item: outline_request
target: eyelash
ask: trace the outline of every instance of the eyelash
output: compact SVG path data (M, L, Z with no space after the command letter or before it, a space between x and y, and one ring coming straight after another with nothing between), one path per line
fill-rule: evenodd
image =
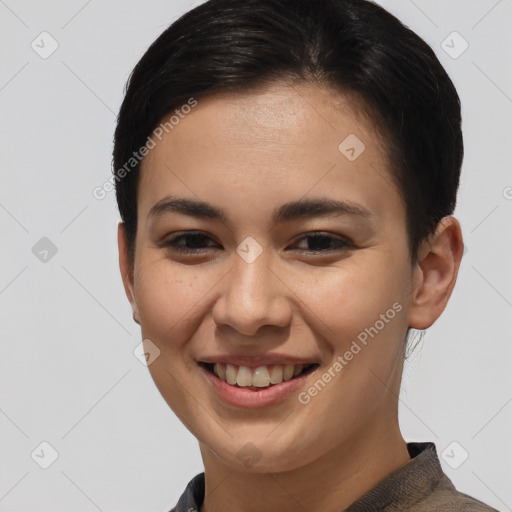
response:
M312 232L302 237L298 241L308 239L325 240L331 243L335 241L338 245L338 248L330 249L311 250L303 249L299 251L309 254L330 254L353 248L355 246L348 240L343 238L335 237L329 235L321 232ZM191 232L182 233L175 236L169 240L165 241L161 245L182 254L197 254L201 252L210 250L212 248L197 248L193 249L184 247L179 245L179 241L188 239L186 238L213 240L207 234L195 231L189 231Z

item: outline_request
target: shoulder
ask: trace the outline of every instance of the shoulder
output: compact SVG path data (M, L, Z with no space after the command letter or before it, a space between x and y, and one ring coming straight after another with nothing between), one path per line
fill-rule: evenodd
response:
M443 473L437 484L430 495L416 505L418 506L412 510L435 512L500 512L495 509L476 499L468 495L457 490L447 475Z
M470 496L459 491L442 469L435 444L432 442L406 443L411 459L385 478L350 507L346 512L498 512L497 510Z
M188 484L185 490L181 496L176 506L169 511L171 512L197 512L199 511L204 500L205 486L205 475L204 472L195 476Z

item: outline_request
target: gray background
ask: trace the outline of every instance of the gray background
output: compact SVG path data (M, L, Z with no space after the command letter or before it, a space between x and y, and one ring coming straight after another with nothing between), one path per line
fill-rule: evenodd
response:
M147 47L176 17L198 3L184 0L66 1L0 0L0 117L1 121L0 254L0 512L113 511L166 511L173 507L188 481L203 469L196 441L171 412L151 380L148 370L132 353L141 338L123 291L117 265L116 228L118 217L113 192L100 202L91 193L109 178L113 131L125 80ZM512 180L510 152L512 108L511 37L512 0L405 0L380 2L433 45L458 88L463 104L466 156L457 214L462 224L467 249L454 294L444 315L429 331L407 365L400 402L401 425L406 441L432 440L436 443L444 469L459 489L485 501L501 511L512 510L511 464L512 388L511 356L512 282L511 260ZM51 463L54 449L59 457L46 469L40 467ZM59 43L55 52L48 56L52 44Z

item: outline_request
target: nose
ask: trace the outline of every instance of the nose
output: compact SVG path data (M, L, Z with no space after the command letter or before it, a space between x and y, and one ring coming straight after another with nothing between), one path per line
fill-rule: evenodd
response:
M262 326L286 327L290 324L292 317L292 310L288 287L271 267L271 256L267 251L263 252L255 261L249 262L235 254L232 269L222 281L223 285L219 296L212 310L212 317L218 326L230 326L241 334L248 336L254 336Z

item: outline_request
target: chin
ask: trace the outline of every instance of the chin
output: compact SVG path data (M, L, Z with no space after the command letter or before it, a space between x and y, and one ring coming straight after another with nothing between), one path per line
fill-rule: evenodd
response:
M294 470L314 461L319 455L318 449L305 450L304 439L297 439L288 446L278 442L275 438L266 440L249 434L243 442L240 437L232 437L228 445L216 443L202 443L201 450L204 458L204 448L212 453L226 466L235 471L255 474L272 473L280 473ZM301 445L300 453L296 448Z

